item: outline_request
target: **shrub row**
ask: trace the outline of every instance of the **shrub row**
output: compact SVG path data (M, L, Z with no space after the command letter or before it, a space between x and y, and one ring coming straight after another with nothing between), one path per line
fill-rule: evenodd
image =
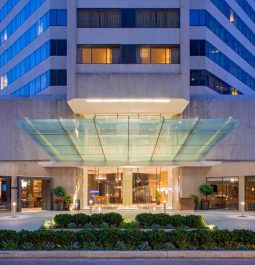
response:
M82 228L87 224L91 224L92 226L97 227L101 225L103 223L107 224L108 226L112 226L119 227L123 221L123 219L121 215L117 213L96 214L88 215L80 213L72 215L68 214L61 214L57 215L54 217L54 221L56 225L56 227L61 228L67 228L69 224L73 224L75 229L75 227Z
M0 230L0 249L3 250L255 250L255 232L244 230L229 231L227 230L216 230L212 231L203 229L198 229L190 231L177 229L170 232L159 230L145 230L134 229L122 230L115 228L102 229L104 230L85 229L78 232L68 231L55 231L49 230L27 231L22 231L18 232L14 231Z
M202 216L191 215L185 216L178 215L156 214L144 213L136 215L136 223L134 222L127 224L123 221L123 219L121 215L117 213L97 214L87 215L81 213L72 215L68 214L59 214L54 217L54 221L57 228L85 228L96 227L105 228L109 226L119 227L126 228L164 228L176 228L180 227L195 228L206 228L205 222Z
M176 214L176 215L159 214L143 213L142 214L138 214L135 218L141 228L148 228L154 226L152 225L157 225L161 227L161 228L176 227L180 227L199 228L204 228L206 227L204 219L202 216L190 215L184 216Z

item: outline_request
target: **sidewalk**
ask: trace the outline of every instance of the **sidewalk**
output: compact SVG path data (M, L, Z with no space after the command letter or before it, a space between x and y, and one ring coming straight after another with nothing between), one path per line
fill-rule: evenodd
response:
M224 211L215 210L190 212L192 211L180 211L168 210L167 213L170 214L180 214L184 215L191 214L200 215L204 216L207 224L212 224L216 225L220 229L247 229L255 231L255 212L245 212L245 217L241 217L241 213L237 211L230 211L222 210ZM17 213L17 218L12 218L12 213L0 213L0 229L23 230L21 229L30 230L36 230L47 220L52 219L54 215L59 214L68 213L73 214L79 211L64 212L48 211L25 211L27 212ZM115 211L123 215L124 218L128 219L132 219L138 214L142 212L149 212L149 210L144 209L126 210L122 209L122 210ZM78 212L89 214L89 210L82 210ZM101 212L106 212L113 211L115 210L101 210ZM93 213L97 213L100 212L96 209L93 209ZM158 209L156 213L163 212L162 210Z
M198 258L221 259L229 258L248 259L255 259L255 251L0 251L0 259L48 259L52 258L55 259L63 259L67 258L78 259L106 259L104 258L113 259L121 258L134 259L148 259L159 258L163 259L182 258Z

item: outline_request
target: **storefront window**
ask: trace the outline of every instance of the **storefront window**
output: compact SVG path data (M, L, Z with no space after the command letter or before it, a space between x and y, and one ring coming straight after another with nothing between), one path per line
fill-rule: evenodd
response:
M26 179L22 179L21 182L21 192L22 208L42 208L42 180L36 180L30 179L32 180Z
M5 177L0 177L0 211L3 210L10 210L11 206L11 178Z
M210 203L210 208L215 209L225 209L236 210L238 209L239 201L238 188L239 182L238 177L222 177L220 178L207 178L207 183L213 187L214 192L210 197L209 195Z
M245 179L245 202L246 210L249 211L254 211L255 209L255 176L247 176Z

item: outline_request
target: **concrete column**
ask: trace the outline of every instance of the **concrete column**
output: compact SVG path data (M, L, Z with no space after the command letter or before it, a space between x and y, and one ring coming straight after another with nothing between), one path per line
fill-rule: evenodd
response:
M81 204L81 209L84 208L86 208L88 205L88 181L87 168L82 168L84 169L77 169L76 178L75 191L77 199L79 199Z
M167 207L171 209L173 208L173 175L172 168L169 168L168 171L168 185L169 191L168 189L167 203Z
M245 177L243 176L239 176L239 210L241 210L241 202L245 202Z
M123 203L124 206L131 206L133 203L133 174L131 169L123 169L122 189L122 193Z
M17 178L16 176L12 176L11 181L11 205L15 202L17 204L18 204L17 191L18 193L17 187L18 189L17 184ZM18 205L17 206L18 208Z

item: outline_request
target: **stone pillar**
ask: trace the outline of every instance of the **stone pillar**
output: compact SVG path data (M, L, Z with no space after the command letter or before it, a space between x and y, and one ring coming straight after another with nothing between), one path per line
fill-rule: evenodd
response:
M239 209L240 211L242 206L241 205L242 202L245 202L245 177L243 176L239 176Z
M83 208L87 208L88 204L88 179L87 168L82 168L84 169L77 169L76 178L75 191L77 199L79 199L81 204L81 209Z
M131 206L133 203L133 176L132 169L123 169L122 189L122 193L123 203L124 206Z
M171 209L173 208L173 175L172 168L169 168L168 171L168 187L169 191L168 189L167 203L167 207Z
M17 194L18 190L17 183L18 185L17 181L17 177L16 176L12 176L11 181L11 207L14 202L15 202L17 206L17 210L19 208Z

